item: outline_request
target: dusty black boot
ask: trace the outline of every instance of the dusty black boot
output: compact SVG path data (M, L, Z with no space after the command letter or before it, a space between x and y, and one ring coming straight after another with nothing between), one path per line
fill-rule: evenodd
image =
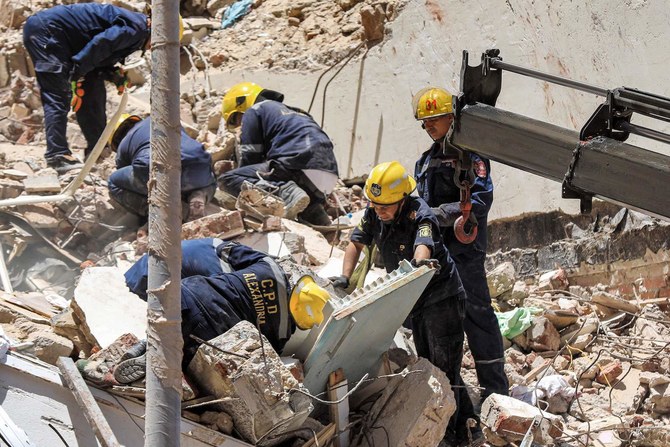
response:
M288 181L277 190L276 194L283 200L285 205L284 212L284 217L293 220L308 207L310 200L306 192L293 181Z
M124 353L114 371L114 377L117 382L123 384L131 383L140 379L146 375L146 340L142 340L134 345L127 351Z

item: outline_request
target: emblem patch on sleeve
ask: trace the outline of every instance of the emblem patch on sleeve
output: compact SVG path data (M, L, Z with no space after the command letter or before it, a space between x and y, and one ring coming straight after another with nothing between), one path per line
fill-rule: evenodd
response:
M432 228L431 224L427 223L428 224L423 224L419 225L418 232L418 236L424 238L432 238Z
M475 160L473 164L474 171L477 176L481 178L486 178L487 176L487 168L485 162L481 160Z

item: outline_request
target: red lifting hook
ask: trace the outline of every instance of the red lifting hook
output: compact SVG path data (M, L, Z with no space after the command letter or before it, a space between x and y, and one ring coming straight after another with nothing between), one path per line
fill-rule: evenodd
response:
M454 232L457 239L464 244L470 244L475 240L478 232L477 221L473 214L471 214L472 204L470 197L470 183L467 181L463 181L461 190L460 191L461 198L460 203L460 207L462 215L458 217L454 224ZM465 229L465 223L469 221L471 225L469 234Z

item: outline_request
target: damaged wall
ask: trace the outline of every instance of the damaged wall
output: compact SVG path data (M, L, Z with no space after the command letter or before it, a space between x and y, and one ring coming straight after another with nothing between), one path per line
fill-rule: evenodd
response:
M580 5L564 0L549 3L519 0L474 5L465 1L428 0L408 2L393 22L387 25L387 41L370 49L365 59L353 60L327 88L324 127L334 141L341 175L351 177L366 174L376 162L396 159L410 167L431 141L411 116L410 95L429 83L439 84L454 90L458 88L462 49L470 49L472 63L477 63L481 51L493 47L500 48L505 61L608 88L626 85L666 96L670 95L670 86L658 82L664 75L662 68L669 58L665 36L670 32L670 13L663 3L640 0L614 3L602 0ZM602 100L596 96L507 73L498 107L578 131ZM560 199L560 184L496 164L493 168L497 191L491 217L496 218L559 208L577 213L578 203ZM289 104L308 108L319 73L278 72L239 70L211 77L213 87L221 91L236 82L249 79L285 93ZM317 121L321 120L321 89L330 77L331 71L323 80L312 111ZM259 62L249 55L249 67L258 67ZM356 115L357 94L360 85L360 108ZM632 138L630 143L649 145ZM257 11L263 13L264 3Z

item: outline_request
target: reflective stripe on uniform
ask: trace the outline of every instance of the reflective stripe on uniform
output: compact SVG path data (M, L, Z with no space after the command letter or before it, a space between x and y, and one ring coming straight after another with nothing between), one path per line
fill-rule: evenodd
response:
M219 257L219 261L221 269L223 273L229 273L233 272L233 270L229 263L228 263L226 259ZM214 247L216 253L216 248L220 245L224 243L224 241L218 238L213 238L212 243L213 248Z
M279 266L271 257L268 256L263 258L263 259L271 268L276 280L280 312L280 319L278 331L279 337L281 339L286 339L290 337L291 333L290 333L288 297L286 278L284 271Z

